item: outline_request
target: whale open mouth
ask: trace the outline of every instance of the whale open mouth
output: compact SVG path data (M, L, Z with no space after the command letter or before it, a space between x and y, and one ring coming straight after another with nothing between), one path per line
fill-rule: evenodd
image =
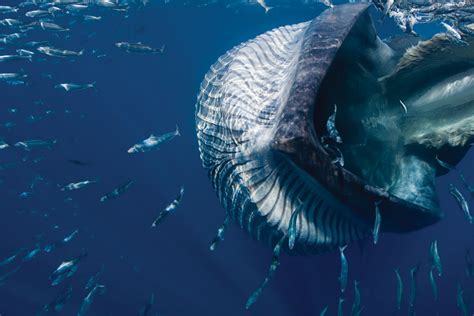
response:
M327 72L317 94L314 113L314 126L317 137L327 134L327 121L337 106L336 127L342 140L326 147L329 155L342 155L344 159L343 172L356 178L362 188L369 191L386 192L388 196L377 193L368 198L358 194L346 195L333 189L333 194L348 201L359 217L372 224L374 216L372 203L380 196L382 217L384 231L409 231L434 223L443 216L435 188L435 177L449 171L440 165L439 160L454 165L460 161L470 147L474 137L474 39L466 36L469 46L460 46L450 42L444 34L438 34L428 41L416 43L412 46L413 39L405 38L406 45L400 45L400 40L392 47L378 38L368 14L360 18L342 45ZM330 149L336 147L337 151Z

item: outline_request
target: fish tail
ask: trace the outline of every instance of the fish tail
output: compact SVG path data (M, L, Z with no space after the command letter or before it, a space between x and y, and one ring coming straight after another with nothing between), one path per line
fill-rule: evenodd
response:
M175 132L176 136L181 136L181 133L180 133L178 125L176 125L176 129Z
M85 50L86 49L83 49L79 51L78 55L81 56L84 54Z
M163 54L165 49L165 45L162 45L162 46L159 51L162 55Z
M272 8L273 10L273 7L265 7L265 11L266 15Z
M96 81L95 81L91 83L90 86L92 88L96 91L98 91L97 87L96 86Z

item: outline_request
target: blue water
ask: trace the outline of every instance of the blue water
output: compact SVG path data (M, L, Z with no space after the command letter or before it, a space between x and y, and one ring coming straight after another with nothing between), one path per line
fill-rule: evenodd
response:
M20 62L0 65L1 72L24 70L29 76L27 86L0 85L0 123L13 122L17 125L11 128L1 127L0 136L10 144L25 139L57 139L58 145L52 150L33 150L9 149L0 151L0 163L19 162L9 169L1 170L0 258L8 257L20 248L33 249L38 241L43 246L66 236L78 228L80 232L70 243L50 253L42 252L31 261L22 264L21 259L0 269L2 275L21 264L19 271L0 286L0 312L1 316L33 315L71 284L74 293L64 307L61 315L76 315L87 292L84 287L90 276L103 266L104 270L99 279L107 291L92 304L88 315L136 315L153 292L157 298L150 315L317 315L328 304L328 315L335 315L339 296L339 256L338 252L317 256L303 257L282 255L280 268L258 302L247 312L244 307L248 297L260 284L267 273L272 251L231 224L221 245L212 253L207 249L225 215L212 189L199 159L194 124L194 107L200 82L212 63L222 54L235 45L277 26L309 20L321 12L323 6L312 9L298 8L272 11L266 16L260 7L232 9L216 6L199 8L150 4L143 9L130 11L127 18L120 12L104 12L102 21L73 24L69 39L38 31L31 32L28 40L49 40L52 46L76 50L85 48L85 55L72 60L35 56L34 63ZM438 189L446 218L437 224L417 232L402 235L382 234L377 246L367 245L362 252L355 244L345 251L349 262L349 284L344 305L345 315L349 315L353 297L353 279L359 280L364 315L408 315L409 270L420 262L416 308L417 315L457 315L456 298L457 282L461 284L466 302L472 302L473 284L465 275L465 249L472 247L473 229L447 190L449 182L461 186L457 174L451 173L438 179ZM131 155L126 152L129 147L153 133L158 134L174 130L177 123L182 135L155 152ZM443 265L443 277L437 278L440 300L434 303L429 283L429 244L437 238ZM74 258L85 251L89 254L82 261L76 274L57 286L51 286L49 276L61 262ZM166 46L164 55L127 54L113 46L118 41L143 42L155 47ZM182 184L186 190L179 209L155 229L149 227L159 211L175 198ZM97 89L68 93L52 88L55 84L69 81L83 83L96 81ZM395 313L396 281L393 268L399 268L404 282L404 294L401 312ZM135 182L120 198L101 203L99 198L130 179ZM87 179L100 181L80 190L65 193L59 189L69 183ZM469 180L474 180L471 151L459 165ZM36 183L31 197L21 200L20 193L28 190L36 175L45 179ZM395 31L395 26L387 21L379 26L383 35ZM427 36L435 30L425 26L419 32ZM70 159L85 161L87 166L71 164ZM29 115L42 116L41 120L29 122ZM13 53L14 45L0 52ZM51 74L53 79L43 78L42 73ZM9 113L10 108L18 109L17 113ZM74 19L64 18L65 24Z

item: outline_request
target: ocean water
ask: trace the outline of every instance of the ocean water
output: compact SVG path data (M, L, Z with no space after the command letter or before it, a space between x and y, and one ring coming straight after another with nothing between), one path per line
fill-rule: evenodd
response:
M328 305L328 315L336 315L340 292L338 280L340 264L338 251L317 256L282 256L279 269L258 301L250 310L245 310L245 302L268 273L272 250L256 241L232 224L216 251L210 253L209 244L226 216L201 165L196 138L194 112L200 83L208 69L218 57L234 46L275 27L310 20L323 11L323 5L276 8L265 14L261 7L238 5L228 8L220 4L201 7L171 3L166 5L151 0L145 7L133 7L126 13L99 9L100 21L84 22L73 16L58 17L58 22L71 28L70 32L58 33L35 30L19 42L46 40L54 47L85 51L82 57L54 58L36 52L32 62L22 61L0 64L1 72L25 72L27 85L0 84L0 135L9 145L27 139L56 139L54 148L27 151L19 148L8 148L0 151L1 208L0 219L0 260L24 249L12 263L0 267L0 275L17 271L0 283L0 316L36 315L63 290L72 287L72 294L59 315L76 315L89 291L84 288L90 277L103 267L99 282L107 288L91 305L87 315L137 315L154 293L155 301L148 315L275 315L317 315ZM438 179L437 186L446 218L433 226L408 234L382 234L377 245L368 244L362 251L354 244L345 251L349 266L349 281L344 304L344 315L349 315L353 299L353 281L358 280L364 315L407 315L410 289L410 269L420 263L415 311L417 315L463 315L457 305L457 285L461 284L467 305L472 304L474 284L465 274L465 251L470 248L474 255L473 229L448 191L450 182L462 187L458 175L452 172ZM177 124L182 135L157 150L129 155L126 149L151 135L173 131ZM439 301L434 301L429 282L429 246L436 238L443 266L443 276L438 278ZM61 262L70 260L86 252L76 273L58 285L52 287L50 276ZM165 46L164 54L139 54L127 53L115 47L114 42L142 42L153 47ZM149 227L159 212L175 198L183 185L185 194L177 210L155 228ZM31 261L23 262L22 258L39 244L41 248L64 238L77 229L78 233L71 241L50 252L41 251ZM61 82L96 83L96 89L68 93L53 87ZM132 179L132 187L118 198L100 203L100 197ZM470 181L474 181L473 156L472 150L458 166ZM399 269L404 285L401 310L396 312L396 287L395 268ZM394 22L388 19L376 24L383 37L399 31ZM66 184L84 180L99 181L76 191L60 191ZM422 25L417 30L421 37L427 37L440 30L438 26ZM13 53L21 44L2 45L1 55ZM22 11L3 15L28 21ZM14 1L4 1L0 5L19 5ZM86 165L75 165L69 160L79 160ZM20 196L22 192L31 192L25 199Z

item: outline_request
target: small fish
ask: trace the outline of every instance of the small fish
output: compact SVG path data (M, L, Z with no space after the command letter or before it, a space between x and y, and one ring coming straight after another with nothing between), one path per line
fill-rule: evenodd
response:
M128 53L151 53L155 54L158 53L163 54L164 50L164 45L160 48L155 48L145 45L140 42L135 43L123 42L118 42L114 45L118 48L123 50Z
M19 80L27 78L27 75L23 74L15 73L0 73L0 81L6 81Z
M160 145L169 142L177 136L178 136L182 135L180 134L178 126L176 126L176 130L172 132L166 133L162 135L158 136L153 135L153 134L148 138L139 143L136 144L127 150L128 153L131 153L146 152L153 149L159 149Z
M1 38L0 37L0 42L2 42L5 44L10 44L18 40L19 39L26 37L26 34L20 33L11 33L13 34L9 34Z
M224 220L224 222L221 227L219 227L217 234L217 236L211 241L210 250L213 251L216 249L218 243L219 243L224 240L224 236L226 229L230 222L230 217L227 213L226 216Z
M4 284L6 280L10 278L13 275L20 270L21 266L21 265L13 269L13 270L6 273L1 276L0 277L0 286Z
M3 55L1 56L0 57L0 62L21 61L26 60L32 62L32 56L16 55Z
M141 316L147 316L149 313L154 304L155 300L155 296L154 293L152 293L147 303L139 310L138 315Z
M466 275L469 277L473 277L474 275L474 267L473 262L469 249L466 249L465 257L466 267Z
M410 270L411 284L410 298L409 303L409 307L410 315L414 315L416 299L417 295L417 286L416 279L419 268L419 264Z
M84 21L98 21L102 19L102 17L101 16L85 15L82 17Z
M181 187L180 191L178 195L169 205L165 207L165 209L160 212L158 216L153 222L151 226L152 227L156 227L159 223L176 209L179 205L181 201L184 194L184 187Z
M293 212L290 218L288 230L288 246L290 250L294 248L295 242L298 234L297 227L297 221L301 208L297 207Z
M67 50L59 49L53 47L47 46L41 46L37 48L38 51L49 56L63 58L77 56L82 56L84 52L84 50L78 51Z
M106 289L105 286L100 284L96 284L84 299L82 303L79 311L77 315L78 316L84 316L90 308L91 305L96 298L98 296L104 294Z
M338 305L338 309L337 316L343 316L343 304L345 301L341 296L339 299Z
M65 6L66 10L70 12L79 13L88 9L88 6L83 4L70 4Z
M468 310L463 297L464 292L461 287L459 283L457 289L457 307L460 309L463 316L468 316Z
M398 269L395 269L395 274L397 278L397 289L396 302L397 308L399 311L402 305L403 287L403 282L399 272L398 273Z
M107 201L108 200L116 198L121 195L128 190L133 183L133 182L131 179L124 184L116 188L111 192L101 197L100 201L103 202Z
M341 267L339 279L340 284L341 288L341 293L344 293L345 290L347 285L348 275L348 263L346 258L344 254L344 250L348 247L346 245L342 247L339 247L340 255Z
M265 1L266 0L257 0L257 2L263 9L264 7L265 13L268 13L273 7L268 6Z
M78 265L82 259L86 256L87 256L87 253L84 253L71 260L67 261L63 261L58 267L52 274L50 277L52 287L53 286L60 284L65 279L70 277L75 274L78 269Z
M27 47L33 47L44 46L48 44L48 41L31 41L24 44Z
M433 268L431 268L429 273L430 283L432 290L435 301L439 300L438 299L438 291L436 281L433 274Z
M432 267L435 268L438 272L438 276L441 276L442 274L442 266L441 261L438 250L437 244L437 240L435 240L431 243L430 252Z
M408 110L406 105L405 104L402 100L399 100L400 104L401 105L403 110L404 110L405 114L407 114ZM390 0L388 1L392 1L393 4L393 0Z
M31 56L35 54L34 52L24 49L17 49L16 51L18 55L23 56Z
M25 13L25 16L32 18L36 18L48 15L50 14L50 12L45 10L32 10Z
M75 183L71 183L67 185L60 190L64 191L68 191L80 189L90 184L96 183L99 181L95 180L86 180L84 181L77 182Z
M373 240L374 244L377 244L379 237L380 230L381 224L381 216L379 206L382 201L378 201L376 202L375 203L375 219L373 231Z
M45 148L50 149L56 145L57 144L57 140L46 140L38 139L36 140L27 140L18 142L13 145L16 147L23 148L28 151L29 151L36 148Z
M37 23L37 24L41 29L45 31L58 32L66 32L70 30L67 28L65 28L57 24L51 22L47 22L42 21L38 22Z
M92 82L94 83L86 84L66 83L59 84L55 85L55 88L58 89L64 89L66 92L79 91L93 88L94 90L96 82Z
M2 5L1 7L0 5L0 13L3 14L12 13L16 13L19 9L15 7L10 6L6 6Z
M6 258L1 261L0 262L0 266L4 266L9 264L13 262L18 256L18 255L24 251L24 249L22 248L17 251L17 252L10 256Z
M383 11L384 15L388 15L391 9L393 4L394 4L394 0L387 0L384 6L384 10Z
M38 243L35 248L28 252L24 258L23 259L24 263L25 262L29 261L33 259L40 253L42 249Z
M62 311L65 304L71 297L72 295L72 287L70 286L65 289L59 293L59 294L54 300L47 304L43 307L42 312L46 313L52 311L50 312L54 312L58 313Z
M89 278L86 284L85 288L86 290L90 290L94 288L98 283L98 280L104 269L104 266L100 266L102 267L93 275Z
M456 167L443 161L439 159L438 155L436 155L435 159L440 166L446 169L451 171L456 169Z
M70 242L79 232L79 230L77 229L75 230L70 234L62 239L62 244L65 244Z
M352 307L351 315L354 316L359 315L360 313L361 308L360 303L361 300L360 293L358 286L359 283L355 280L354 281L354 301Z
M330 139L334 140L337 143L342 143L342 139L339 134L338 130L336 128L337 105L334 105L334 112L329 117L326 124L326 128Z
M321 311L320 316L325 316L327 312L328 308L328 306L325 306L323 310Z
M444 22L441 22L441 25L445 28L447 32L446 33L447 37L455 43L460 45L465 46L469 45L468 43L463 40L461 35L457 29L450 25Z
M273 250L273 255L268 275L267 276L264 280L260 287L252 293L252 294L247 300L245 308L248 310L255 303L262 293L264 288L265 288L275 273L280 264L279 259L280 254L281 252L281 248L286 238L286 234L285 236L284 234L275 246Z
M470 213L469 206L467 202L461 192L452 184L450 184L450 186L449 193L456 199L464 214L469 223L473 224L473 219Z

